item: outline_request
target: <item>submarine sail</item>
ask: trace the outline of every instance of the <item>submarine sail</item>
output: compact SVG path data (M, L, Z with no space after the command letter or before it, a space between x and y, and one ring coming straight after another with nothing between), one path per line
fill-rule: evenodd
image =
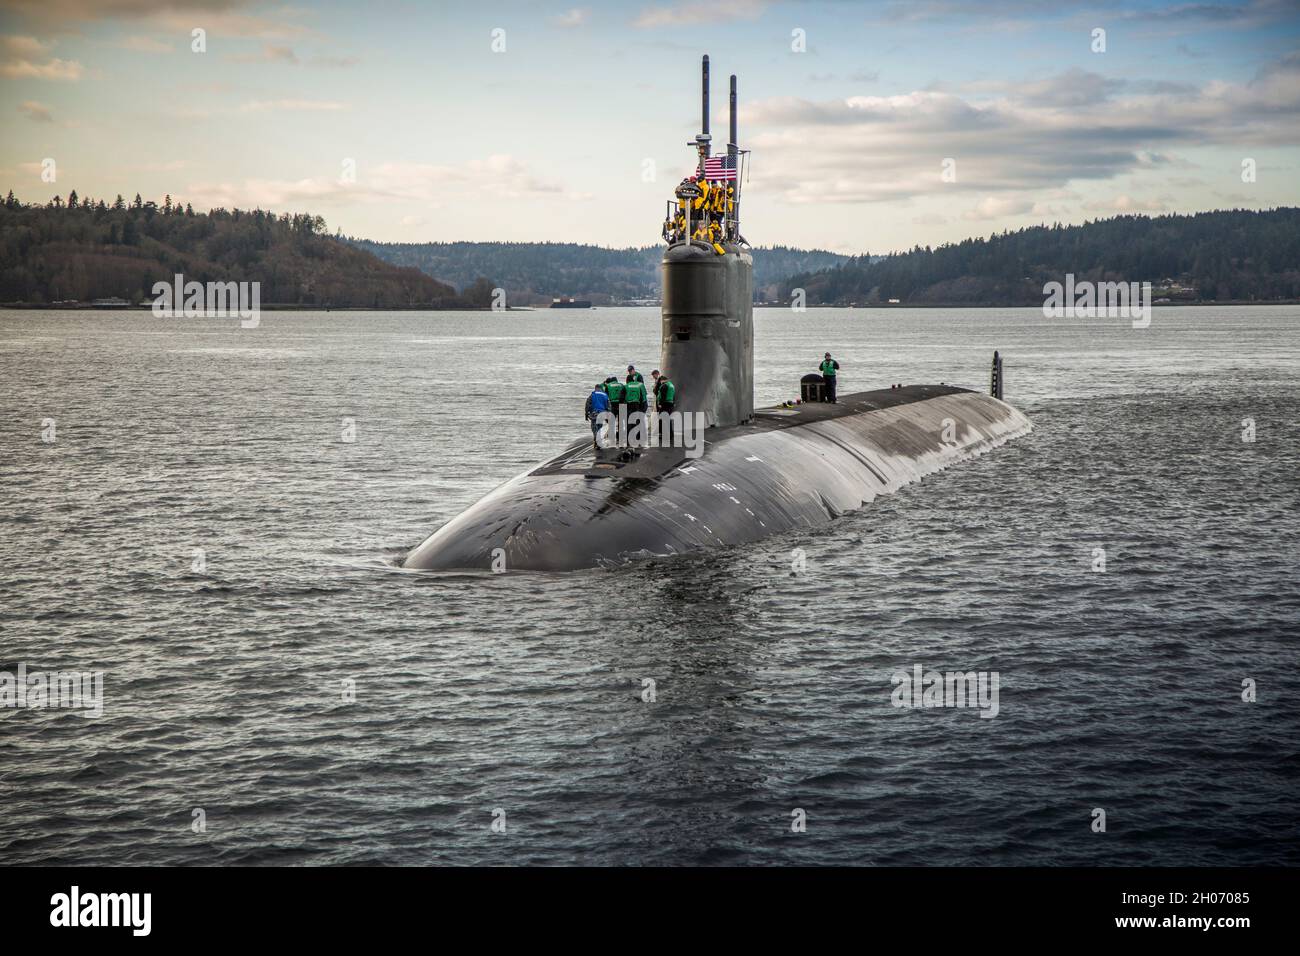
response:
M504 484L434 532L404 558L403 568L422 570L567 571L620 564L628 560L746 544L774 534L813 529L924 476L997 447L1033 429L1029 419L1001 399L1001 357L991 395L947 385L910 385L840 396L837 403L803 402L756 410L753 403L753 259L739 226L742 172L748 154L737 145L736 76L730 78L728 143L725 153L713 154L709 122L709 59L702 62L701 130L688 145L696 152L696 169L675 188L661 232L667 244L662 260L661 368L673 381L682 424L703 420L702 440L649 447L595 446L589 436L576 439L557 455Z
M736 76L731 76L729 139L724 161L712 161L709 128L709 67L707 55L702 62L702 131L691 145L698 150L700 179L688 178L677 188L677 210L663 230L669 243L662 260L661 368L669 369L681 398L676 407L683 412L702 412L709 426L730 426L749 420L753 413L753 262L740 235L738 213L739 173L738 166ZM709 174L719 177L710 182Z

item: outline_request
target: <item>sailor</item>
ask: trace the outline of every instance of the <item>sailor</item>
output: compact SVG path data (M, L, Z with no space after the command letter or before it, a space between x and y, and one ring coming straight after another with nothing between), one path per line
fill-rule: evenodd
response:
M636 373L634 368L629 365L629 376L624 388L624 399L626 403L629 423L629 427L633 427L632 423L634 416L638 414L641 416L642 428L648 428L646 417L648 406L646 387L639 373Z
M609 409L616 426L615 434L618 435L618 427L620 422L625 422L627 413L625 405L625 385L612 375L607 377L604 384L609 403Z
M660 371L656 369L651 373L654 380L654 396L657 415L662 414L671 414L675 406L675 386L666 375L661 375ZM673 427L672 422L670 418L667 422L668 428L668 435L665 443L662 431L660 435L660 447L671 447L673 443Z
M825 401L831 403L836 403L836 379L839 368L839 363L832 359L831 352L826 352L820 368L824 383Z
M709 198L710 188L709 182L702 175L696 183L698 194L692 203L693 208L698 211L705 209L707 203Z
M585 404L585 417L591 424L593 435L593 443L596 449L600 448L599 434L602 426L601 413L608 413L610 409L610 404L604 383L598 382L594 387Z

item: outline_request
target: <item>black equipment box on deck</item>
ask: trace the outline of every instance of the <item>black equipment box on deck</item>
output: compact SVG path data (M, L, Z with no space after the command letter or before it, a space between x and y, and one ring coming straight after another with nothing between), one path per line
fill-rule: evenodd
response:
M825 385L822 375L815 373L811 373L801 378L801 402L825 402Z

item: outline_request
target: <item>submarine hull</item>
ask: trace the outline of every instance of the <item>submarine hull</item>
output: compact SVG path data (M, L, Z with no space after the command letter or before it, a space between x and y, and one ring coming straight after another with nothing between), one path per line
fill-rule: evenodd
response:
M771 535L816 528L942 468L974 457L1033 429L1029 420L1015 408L986 394L949 386L908 386L843 396L837 405L809 404L758 410L747 423L706 429L704 456L689 459L682 448L650 449L628 463L605 451L595 452L589 438L578 439L558 455L497 488L413 549L402 563L405 568L423 570L568 571L615 565L639 558L683 554L750 543Z

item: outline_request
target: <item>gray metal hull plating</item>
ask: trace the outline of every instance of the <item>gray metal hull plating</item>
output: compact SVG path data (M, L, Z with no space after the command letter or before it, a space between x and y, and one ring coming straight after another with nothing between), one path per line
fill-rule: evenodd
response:
M405 557L404 568L426 570L490 570L495 565L509 571L568 571L616 564L635 558L679 554L750 543L772 534L815 528L927 474L971 458L1031 430L1031 422L1013 407L988 395L947 386L912 386L844 396L838 406L816 405L760 410L749 423L707 430L704 456L688 460L679 449L656 449L627 465L594 458L589 438L576 441L558 456L501 486L434 533Z

